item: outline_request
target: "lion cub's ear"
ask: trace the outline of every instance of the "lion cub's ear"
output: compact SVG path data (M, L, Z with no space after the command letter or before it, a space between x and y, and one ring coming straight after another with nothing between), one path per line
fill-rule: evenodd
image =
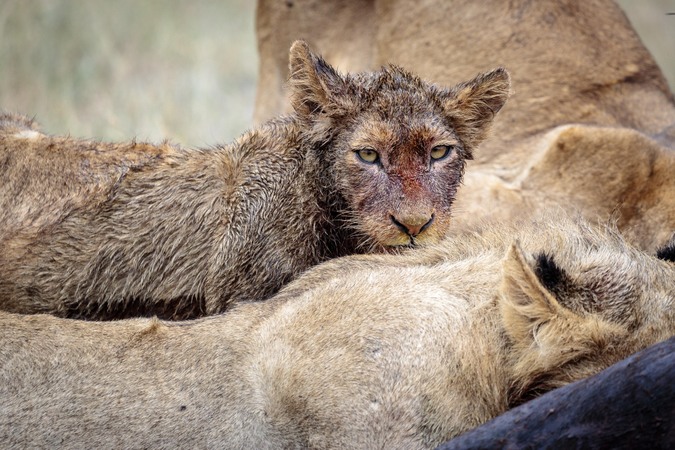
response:
M290 51L290 77L289 82L291 89L291 104L298 115L304 119L316 114L335 112L347 104L348 83L340 74L320 57L312 53L307 43L298 39L292 45Z
M453 126L468 150L472 149L485 139L496 114L504 105L510 94L510 77L505 68L498 68L489 72L480 74L470 81L462 83L446 91L446 99L444 103L445 110Z

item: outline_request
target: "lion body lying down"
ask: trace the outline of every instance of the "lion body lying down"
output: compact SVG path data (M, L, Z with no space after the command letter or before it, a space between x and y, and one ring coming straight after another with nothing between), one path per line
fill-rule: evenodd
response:
M613 232L559 219L520 228L492 228L444 241L436 246L402 255L367 255L337 259L310 270L268 302L243 304L222 315L186 322L163 322L156 319L135 319L104 323L76 321L41 315L0 314L0 442L3 446L285 448L431 448L506 411L509 407L554 388L591 375L633 353L675 334L675 248L664 249L659 260L627 245Z

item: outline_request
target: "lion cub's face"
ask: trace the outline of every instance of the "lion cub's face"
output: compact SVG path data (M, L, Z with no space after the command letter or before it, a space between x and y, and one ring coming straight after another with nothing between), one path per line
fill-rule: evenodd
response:
M449 225L451 206L462 176L466 159L470 156L453 130L432 114L413 117L407 122L403 116L387 118L375 113L368 113L360 117L346 140L346 144L339 149L339 157L335 162L335 172L342 180L342 195L347 199L359 229L384 246L408 245L413 243L438 240L444 233Z
M474 148L485 136L494 116L507 100L510 80L506 71L498 69L450 89L442 89L427 83L399 68L388 67L376 72L343 77L317 56L311 54L304 43L296 43L291 50L291 81L295 89L292 99L295 110L317 134L329 136L330 145L317 150L330 186L347 204L346 218L351 226L378 246L391 247L438 241L445 234L450 223L451 206L462 178L466 160L470 159Z

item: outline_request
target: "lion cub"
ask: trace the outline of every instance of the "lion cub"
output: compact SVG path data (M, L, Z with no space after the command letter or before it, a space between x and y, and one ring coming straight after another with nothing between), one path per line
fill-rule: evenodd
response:
M232 144L199 149L187 149L166 143L159 145L133 142L113 144L44 135L28 120L6 114L0 121L0 309L25 313L53 313L65 317L107 319L149 314L172 320L222 312L236 299L265 299L305 269L327 259L355 253L376 252L440 240L449 225L451 209L465 166L509 95L509 75L501 68L451 88L436 87L395 66L370 73L341 75L299 40L290 49L290 85L294 114L271 121L243 135Z

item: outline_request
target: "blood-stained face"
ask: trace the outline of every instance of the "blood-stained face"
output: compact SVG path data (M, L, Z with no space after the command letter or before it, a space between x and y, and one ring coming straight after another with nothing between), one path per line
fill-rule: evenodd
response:
M395 246L437 241L449 227L451 207L461 180L468 155L459 139L449 126L439 117L434 117L433 110L424 113L388 118L367 113L356 126L336 168L343 180L342 192L355 216L359 229L383 246Z
M461 182L466 160L471 159L473 150L485 137L495 115L507 100L510 85L508 73L503 69L497 69L449 89L445 89L426 82L397 67L385 67L379 71L343 77L320 58L311 54L305 44L297 44L291 50L291 83L295 93L292 97L294 107L299 116L318 129L331 131L332 138L329 153L321 156L335 189L346 202L349 224L376 245L383 247L405 246L438 241L446 232L450 223L451 207Z

